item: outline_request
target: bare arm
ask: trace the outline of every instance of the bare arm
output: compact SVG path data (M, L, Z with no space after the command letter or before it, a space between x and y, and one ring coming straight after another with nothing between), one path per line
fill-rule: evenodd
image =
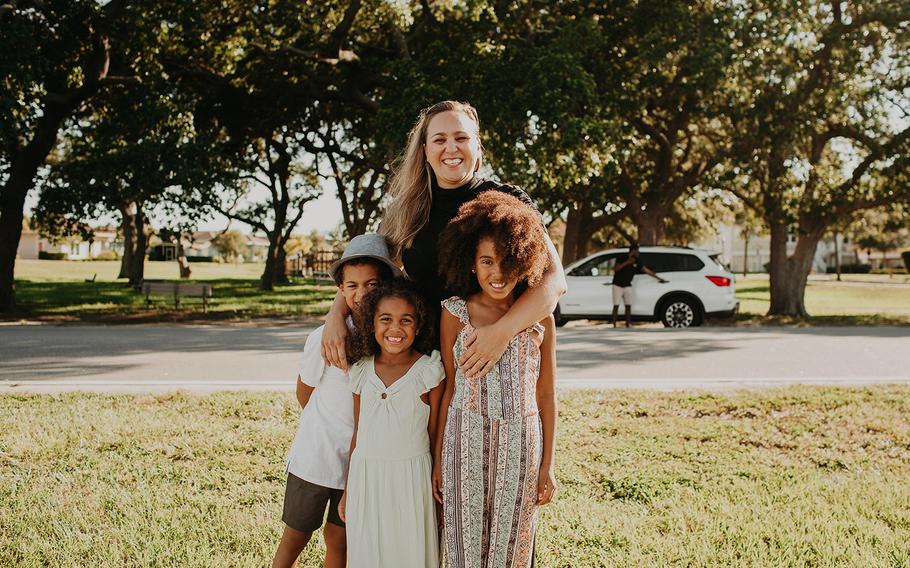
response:
M305 408L315 388L304 383L298 374L296 384L296 397L301 409Z
M656 279L661 282L667 282L666 280L660 277L654 272L649 268L645 266L642 266L642 271L648 275Z
M541 368L536 387L536 396L540 417L543 437L541 466L539 470L537 504L542 505L549 503L555 495L556 487L554 465L557 406L554 386L556 372L555 323L553 317L550 316L540 322L545 328L544 337L541 347Z
M440 325L440 338L442 358L446 376L439 406L435 437L433 445L434 463L432 481L434 497L438 502L442 504L442 483L441 466L443 441L448 412L455 391L455 364L453 351L455 340L463 325L456 317L446 310L443 310Z
M430 411L427 429L433 455L435 456L435 448L437 437L438 421L438 417L440 409L440 404L443 398L447 381L444 378L441 383L429 391L427 394Z
M356 446L359 419L360 403L360 395L357 394L353 394L353 406L354 428L350 445L350 449L348 461L348 478L350 471L350 465L351 457ZM345 483L345 491L338 506L338 513L342 521L346 521L346 505L347 483L347 477Z
M559 298L566 292L566 280L557 251L547 235L547 243L550 254L550 264L539 285L529 289L514 303L507 313L494 324L477 328L466 340L466 351L459 363L468 378L484 377L502 356L512 338L519 333L552 314Z
M322 338L322 356L327 366L334 366L343 370L347 370L346 351L345 346L348 333L346 319L350 312L343 295L339 289L328 313L325 318L325 325Z

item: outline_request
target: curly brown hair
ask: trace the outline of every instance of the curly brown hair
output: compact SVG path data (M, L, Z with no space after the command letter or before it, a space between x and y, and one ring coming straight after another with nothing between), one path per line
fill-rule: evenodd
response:
M412 283L403 278L394 278L382 283L362 300L354 315L355 329L348 337L346 349L348 363L352 364L366 357L378 355L381 349L375 338L373 321L381 299L392 297L400 298L411 304L415 311L417 333L412 347L420 353L430 354L433 348L432 322L423 298Z
M453 292L464 298L482 290L476 278L472 273L477 249L481 240L488 238L492 240L502 261L502 269L507 278L517 277L519 283L514 292L519 296L522 291L539 283L550 262L545 230L538 213L529 205L515 197L500 191L488 190L461 206L457 216L451 220L439 237L439 258L447 261L439 263L439 274L444 277L447 285Z

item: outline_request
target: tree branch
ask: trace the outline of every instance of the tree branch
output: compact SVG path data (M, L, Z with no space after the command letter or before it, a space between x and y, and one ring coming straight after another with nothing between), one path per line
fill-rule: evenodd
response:
M327 46L324 52L326 56L333 58L342 59L342 46L353 25L355 18L361 7L361 0L352 0L348 6L341 21L338 25L332 32ZM349 52L352 56L354 52Z
M247 224L254 228L261 230L267 234L270 232L266 225L261 221L240 213L236 213L231 210L223 208L219 204L215 204L213 208L224 216Z

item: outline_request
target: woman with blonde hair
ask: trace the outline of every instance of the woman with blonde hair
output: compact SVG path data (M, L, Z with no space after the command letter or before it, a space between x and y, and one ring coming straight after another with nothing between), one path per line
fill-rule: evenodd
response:
M381 222L380 232L385 235L397 262L403 264L405 275L415 282L438 318L441 301L452 295L440 277L437 243L440 233L457 214L461 206L486 191L495 190L510 194L533 207L531 198L522 189L482 178L478 174L482 161L482 146L477 112L470 104L454 101L444 101L423 109L410 133L403 157L393 174L390 185L391 202ZM520 297L503 317L493 324L476 328L465 342L466 351L458 363L466 377L484 377L502 356L512 338L552 314L559 297L566 291L566 282L555 247L547 236L550 261L542 280ZM346 369L345 348L347 307L340 292L327 316L322 346L326 363Z

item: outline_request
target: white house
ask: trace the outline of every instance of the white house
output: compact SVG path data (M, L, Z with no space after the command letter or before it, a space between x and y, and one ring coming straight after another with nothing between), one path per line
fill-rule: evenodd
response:
M64 253L67 259L74 260L87 260L96 257L105 251L114 251L122 254L122 243L118 239L117 229L109 227L102 227L94 229L94 237L86 242L79 237L70 237L58 240L52 241L41 236L31 225L29 219L25 218L23 222L23 228L17 252L17 258L26 259L39 259L42 252L55 253Z
M719 252L725 264L734 272L744 272L744 266L747 272L765 272L765 266L770 260L770 236L752 236L747 242L742 235L741 227L737 225L720 225L716 237L692 244L693 246ZM830 235L819 242L813 262L813 271L822 273L836 264L834 239ZM868 262L867 255L849 239L840 233L837 239L837 247L841 265L864 263ZM787 242L787 254L793 254L796 244L796 235L790 235Z

